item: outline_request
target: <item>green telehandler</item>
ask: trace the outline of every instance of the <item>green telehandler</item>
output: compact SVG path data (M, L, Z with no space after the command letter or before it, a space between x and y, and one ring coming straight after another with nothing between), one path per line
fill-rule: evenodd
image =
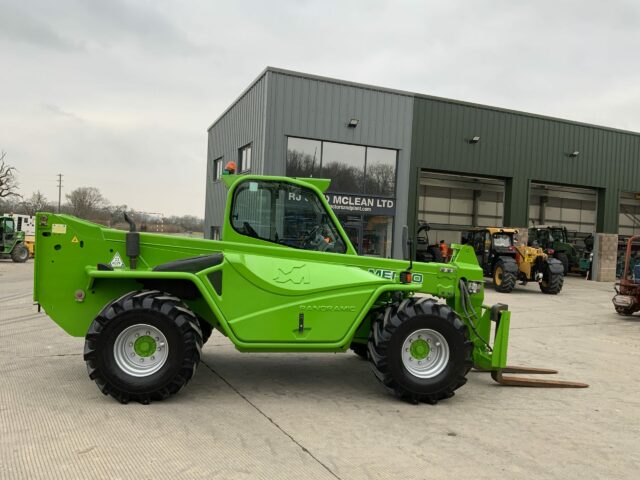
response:
M483 306L483 276L471 248L455 244L451 264L411 262L411 243L406 237L405 260L359 257L322 193L329 187L330 180L241 175L225 170L228 195L221 241L186 238L138 232L134 221L126 214L130 232L110 229L66 215L39 213L37 219L34 299L68 334L85 337L84 357L88 372L104 394L109 394L124 404L133 400L146 404L178 392L192 377L200 359L202 346L215 328L243 352L353 352L368 359L376 378L390 391L405 401L433 403L452 396L464 383L471 367L490 372L497 382L507 385L582 387L586 384L503 376L506 372L557 373L553 370L506 367L510 312L505 305Z
M29 251L25 244L25 233L20 231L16 231L14 219L9 216L0 216L0 258L10 257L14 262L23 263L27 261L30 255Z

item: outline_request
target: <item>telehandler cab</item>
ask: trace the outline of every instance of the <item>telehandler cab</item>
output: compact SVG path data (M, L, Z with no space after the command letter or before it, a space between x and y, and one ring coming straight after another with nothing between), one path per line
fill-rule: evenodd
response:
M582 387L586 384L502 376L504 372L557 373L552 370L513 368L506 365L510 315L506 305L483 306L484 280L472 248L454 245L452 263L440 264L358 256L323 194L330 180L244 175L222 175L229 190L221 242L137 232L135 223L127 216L130 232L113 230L70 216L39 212L37 219L37 251L35 262L34 299L68 334L85 337L84 357L90 376L103 392L124 403L132 400L147 404L178 392L192 377L200 359L202 346L214 329L224 334L241 352L344 352L350 349L369 360L375 377L389 390L406 401L433 403L452 396L464 383L471 367L491 372L495 381L507 385Z

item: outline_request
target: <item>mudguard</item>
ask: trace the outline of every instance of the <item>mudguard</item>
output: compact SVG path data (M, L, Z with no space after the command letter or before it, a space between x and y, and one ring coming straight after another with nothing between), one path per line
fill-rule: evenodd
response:
M548 258L546 262L547 264L547 268L549 269L550 273L557 275L558 274L563 275L564 273L564 267L561 261L557 259L553 258Z

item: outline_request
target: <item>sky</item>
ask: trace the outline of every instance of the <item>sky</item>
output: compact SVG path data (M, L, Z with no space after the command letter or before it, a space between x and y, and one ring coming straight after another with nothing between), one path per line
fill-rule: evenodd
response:
M17 168L21 194L27 197L38 189L52 200L57 200L57 173L63 173L63 194L83 185L97 187L112 204L168 215L204 215L207 128L268 65L347 80L508 108L640 132L640 1L494 0L440 1L267 1L65 0L0 0L0 150L7 151L6 161Z

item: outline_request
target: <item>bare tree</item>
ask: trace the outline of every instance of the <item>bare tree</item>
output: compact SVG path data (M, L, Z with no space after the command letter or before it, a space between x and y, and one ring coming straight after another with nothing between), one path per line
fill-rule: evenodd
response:
M103 209L106 205L106 201L98 189L94 187L80 187L65 195L69 205L71 213L76 216L83 218L88 218L95 214L99 210Z
M43 194L38 190L32 194L30 198L20 203L25 214L33 216L38 212L50 210L51 205Z
M0 154L0 198L4 198L12 196L18 197L20 196L17 192L18 183L15 175L16 169L5 162L6 152L2 151Z

